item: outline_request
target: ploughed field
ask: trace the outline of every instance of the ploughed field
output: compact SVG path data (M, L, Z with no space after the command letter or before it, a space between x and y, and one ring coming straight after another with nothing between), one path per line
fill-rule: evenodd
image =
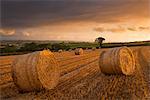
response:
M100 72L99 63L99 56L102 52L103 51L107 51L108 49L86 50L84 50L84 54L80 55L76 55L75 56L74 51L67 51L59 53L57 52L54 53L58 62L59 62L60 72L61 79L60 79L58 84L54 89L50 90L44 90L34 92L24 93L20 93L14 83L12 78L11 65L16 56L8 56L0 57L0 98L3 99L18 100L16 99L23 100L37 99L64 100L97 100L106 99L110 100L114 99L137 100L135 99L145 100L149 100L150 98L150 47L148 46L141 46L139 47L130 47L133 51L135 57L136 63L136 70L134 74L130 76L120 75L104 75L104 74Z

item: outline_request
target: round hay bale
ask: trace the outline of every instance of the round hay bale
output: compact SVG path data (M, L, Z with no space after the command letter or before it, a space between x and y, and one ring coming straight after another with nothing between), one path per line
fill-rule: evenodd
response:
M60 53L64 51L61 49L57 51Z
M83 54L83 49L82 48L78 48L76 49L75 50L75 55L79 55Z
M71 49L67 50L70 52L73 50Z
M121 47L117 48L114 48L107 51L102 52L100 56L99 63L100 68L102 73L107 74L120 74L131 75L135 70L135 61L134 56L131 50L132 49L130 49L127 47Z
M95 51L96 49L96 47L92 47L92 51Z
M13 73L13 77L14 83L15 83L19 90L19 91L24 92L34 91L36 90L38 91L44 88L46 89L50 89L54 88L57 84L59 79L59 66L53 53L48 50L42 50L44 51L40 51L27 54L19 56L16 58L12 65Z

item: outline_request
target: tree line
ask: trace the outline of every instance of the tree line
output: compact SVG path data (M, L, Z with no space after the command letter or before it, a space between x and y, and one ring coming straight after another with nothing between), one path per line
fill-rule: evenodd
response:
M32 51L30 52L44 50L45 49L49 49L53 51L58 51L60 49L65 50L69 50L70 48L70 46L64 43L58 43L50 44L52 43L40 44L36 43L32 42L33 43L26 43L22 46L18 48L18 46L13 45L9 46L11 45L6 45L5 48L1 48L0 52L1 50L1 53L5 53L20 52L25 52L30 51L28 52Z

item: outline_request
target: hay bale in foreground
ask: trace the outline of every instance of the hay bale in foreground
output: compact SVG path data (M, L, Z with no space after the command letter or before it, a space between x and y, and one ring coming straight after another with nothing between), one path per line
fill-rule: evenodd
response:
M76 49L75 50L75 55L79 55L83 54L83 49L82 48L78 48Z
M127 47L120 47L118 48L114 48L110 50L106 51L103 52L100 56L99 64L101 71L102 72L106 74L120 74L131 75L135 70L135 61L134 56L131 50L132 49L130 49Z
M59 79L59 67L55 57L54 57L53 53L47 50L43 50L45 51L40 51L28 54L22 55L16 58L12 66L13 66L13 78L14 82L21 92L25 92L29 91L40 90L44 88L46 89L50 89L54 88L57 84Z

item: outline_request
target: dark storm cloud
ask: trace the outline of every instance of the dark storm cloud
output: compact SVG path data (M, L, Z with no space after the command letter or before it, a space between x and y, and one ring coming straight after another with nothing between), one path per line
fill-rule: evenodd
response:
M141 17L148 17L148 0L73 0L75 1L67 0L19 0L2 0L1 4L2 8L2 16L1 14L2 27L9 27L13 28L24 27L32 27L40 25L53 24L62 22L73 21L83 21L87 22L88 21L92 21L101 23L118 22L123 21L126 16L131 18L136 16Z

